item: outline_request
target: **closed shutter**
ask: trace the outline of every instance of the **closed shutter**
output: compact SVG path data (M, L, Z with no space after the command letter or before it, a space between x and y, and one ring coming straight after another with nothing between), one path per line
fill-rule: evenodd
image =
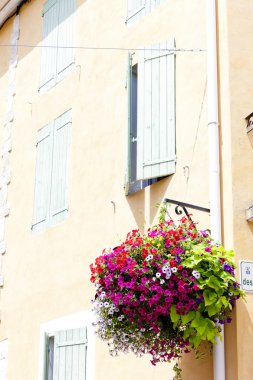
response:
M35 179L35 184L34 207L32 229L35 232L41 231L43 229L47 226L48 222L50 198L52 167L53 135L52 137L53 123L50 123L39 131L38 135L37 146L36 172Z
M141 18L145 15L145 6L146 0L128 0L128 14L126 22L130 25L135 22Z
M139 53L138 68L138 115L137 162L137 179L149 179L169 175L175 172L175 164L176 160L175 151L175 54L165 49L175 49L175 44L174 39L164 43L148 47Z
M70 138L71 116L70 110L69 110L55 120L54 125L53 143L54 145L53 153L52 174L51 199L50 212L50 225L58 223L64 220L67 214L68 210L67 199L68 169Z
M87 328L80 328L78 329L60 331L55 333L54 354L54 365L53 380L86 380L86 372L87 350Z
M39 90L45 90L51 87L55 84L56 80L57 51L57 47L58 23L59 11L58 13L59 0L48 0L44 7L42 15L43 19L43 36L41 52L41 75L40 86ZM43 47L47 45L49 47Z
M58 47L57 68L57 81L61 80L69 71L71 67L74 62L74 49L69 47L73 46L74 36L74 24L75 0L60 0L59 7L59 18L58 39L58 43L59 49Z

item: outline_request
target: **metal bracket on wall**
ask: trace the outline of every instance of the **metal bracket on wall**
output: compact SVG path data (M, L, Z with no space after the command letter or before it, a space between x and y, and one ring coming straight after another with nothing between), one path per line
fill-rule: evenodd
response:
M183 211L184 212L188 219L192 222L192 220L188 211L187 208L189 208L204 212L210 213L210 209L194 205L179 201L166 198L164 199L164 203L176 204L175 211L177 215L182 215Z

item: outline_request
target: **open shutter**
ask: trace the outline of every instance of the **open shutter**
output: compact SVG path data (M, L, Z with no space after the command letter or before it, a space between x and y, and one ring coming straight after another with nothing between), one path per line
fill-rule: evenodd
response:
M54 125L54 135L53 139L54 143L53 156L53 161L51 194L50 217L51 221L50 224L52 225L60 222L64 220L66 216L68 211L67 198L67 184L68 164L70 140L71 115L70 111L68 111L62 115L55 120Z
M128 0L128 12L127 19L126 21L129 26L141 18L145 15L145 6L146 0Z
M57 49L56 47L57 45L58 23L59 13L59 0L48 0L44 7L42 14L43 20L43 35L42 46L49 46L47 47L41 47L41 70L40 91L45 90L51 87L55 84L56 80Z
M71 67L74 62L74 49L68 47L73 46L74 36L74 24L75 0L60 0L59 7L59 18L58 39L58 43L59 49L58 47L57 68L57 81L61 80L69 71ZM61 48L63 47L67 47L69 48Z
M80 328L71 330L59 331L55 333L54 354L54 365L53 380L68 380L72 379L77 380L86 380L86 372L87 350L87 328Z
M53 147L52 142L52 133L53 123L50 123L39 131L38 135L37 146L36 172L35 179L34 211L33 216L32 230L35 232L41 231L43 229L48 225L49 217L50 190L51 186L52 166L52 151Z
M150 179L159 177L169 175L175 172L175 164L176 160L175 151L175 54L165 49L175 49L174 39L164 43L148 47L139 53L138 70L138 119L137 158L137 179Z

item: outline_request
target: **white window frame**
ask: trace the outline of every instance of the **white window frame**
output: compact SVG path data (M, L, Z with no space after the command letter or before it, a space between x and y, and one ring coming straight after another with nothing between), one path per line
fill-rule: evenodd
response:
M87 328L87 335L88 343L87 347L86 380L95 380L95 336L94 329L92 323L94 320L94 316L91 310L83 311L78 313L70 315L41 324L40 329L39 357L39 367L38 380L45 380L45 374L44 372L46 364L45 348L46 346L46 337L54 335L56 331L80 328Z

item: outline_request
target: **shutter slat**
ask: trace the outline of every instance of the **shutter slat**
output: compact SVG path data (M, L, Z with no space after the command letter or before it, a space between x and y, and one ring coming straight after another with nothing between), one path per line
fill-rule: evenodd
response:
M144 62L144 137L144 146L143 163L148 164L151 162L152 158L152 61L145 59L150 53L150 51L145 51L145 55ZM137 179L152 178L151 166L145 166L145 169L143 166L143 178L139 178Z
M68 164L69 155L70 135L71 119L71 115L70 111L68 111L62 115L55 120L54 127L54 145L52 171L51 201L50 210L50 216L51 226L64 220L68 212L67 197Z
M167 68L167 92L168 90L167 97L167 129L168 133L167 140L167 156L168 160L167 170L167 174L171 174L175 173L176 167L176 128L175 111L176 113L175 106L175 54L171 54L166 56ZM167 49L175 49L175 40L173 39L167 42Z
M52 159L52 130L53 124L52 122L39 131L38 137L37 148L36 170L35 179L35 184L34 207L32 229L34 232L38 232L45 228L48 224L49 208L48 210L50 197Z
M58 20L58 0L50 0L44 5L43 16L43 33L42 46L57 46ZM39 90L43 91L51 87L55 84L56 80L56 73L57 51L57 47L41 47L41 73L40 86Z
M68 73L72 66L74 62L74 49L68 47L73 46L74 38L74 22L75 4L75 0L61 0L59 6L59 18L58 39L58 43L59 49L58 47L57 68L57 81L61 80ZM67 47L69 48L60 48L62 47Z
M69 341L69 345L66 346L66 356L65 369L65 373L66 379L73 379L72 375L73 367L72 369L73 361L73 345L70 343L73 342L73 330L67 330L66 333L66 338L68 343Z
M78 352L79 358L79 370L77 379L80 380L86 380L86 374L87 356L87 345L79 345L78 350L80 351ZM87 329L79 329L79 338L85 340L87 340Z
M160 159L160 58L151 60L151 163ZM159 176L159 165L151 165L151 174L150 178L154 178ZM159 52L160 45L154 45L153 47L155 51L158 50Z
M162 57L160 64L160 137L159 135L160 143L160 153L161 161L165 159L168 155L168 143L167 145L168 137L168 126L167 122L168 118L167 104L168 100L167 99L168 95L167 80L168 71L167 64L167 60ZM167 171L167 162L161 162L159 169L161 176L166 175ZM164 49L168 46L166 42L160 45L160 49Z
M128 25L132 25L134 23L138 20L142 18L145 14L145 0L128 0L128 8L127 23Z
M175 48L174 39L164 44L159 45L155 45L145 50L147 55L139 54L138 89L138 144L137 151L138 155L137 164L137 179L139 180L155 178L175 173L175 72L174 53L165 53L162 49L166 48L169 49Z

